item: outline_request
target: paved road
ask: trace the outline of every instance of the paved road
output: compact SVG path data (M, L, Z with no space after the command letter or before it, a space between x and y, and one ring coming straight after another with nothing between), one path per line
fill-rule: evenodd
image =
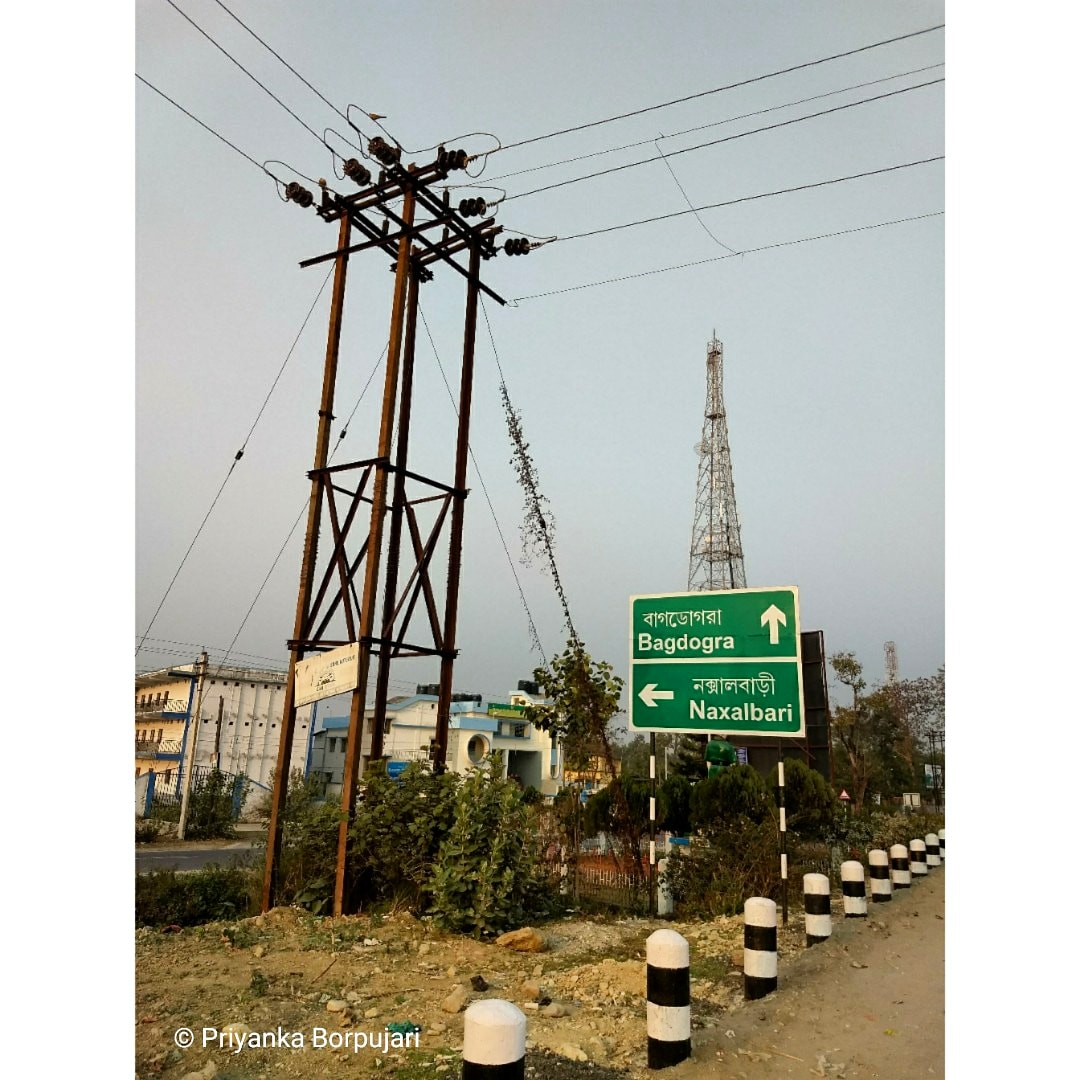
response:
M136 873L144 873L154 870L171 869L181 871L193 870L213 864L228 867L240 862L250 861L255 844L247 841L239 841L223 845L199 845L197 842L169 848L136 848Z
M945 1011L944 968L945 869L941 866L886 904L871 905L868 920L845 920L834 913L832 938L780 963L778 992L757 1002L745 1003L727 1015L718 1028L694 1033L693 1059L670 1070L671 1080L721 1076L744 1080L818 1076L836 1080L912 1080L944 1076Z

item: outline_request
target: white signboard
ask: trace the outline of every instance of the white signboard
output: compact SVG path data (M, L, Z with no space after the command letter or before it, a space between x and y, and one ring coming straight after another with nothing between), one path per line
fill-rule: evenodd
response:
M359 642L339 647L298 662L295 671L294 704L298 707L345 692L350 692L357 687L359 679Z

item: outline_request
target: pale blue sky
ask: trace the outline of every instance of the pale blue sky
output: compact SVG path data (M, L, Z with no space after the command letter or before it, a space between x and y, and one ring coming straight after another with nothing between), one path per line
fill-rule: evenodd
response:
M748 585L798 585L804 629L824 629L828 651L856 650L872 680L882 678L884 641L896 641L901 676L932 674L944 657L944 218L939 216L571 292L487 308L499 357L557 524L557 557L577 627L593 653L626 675L628 596L685 589L704 396L705 346L714 329L725 346L725 394ZM944 22L943 3L435 4L237 3L228 5L332 102L387 114L384 123L409 150L481 130L509 143L670 100ZM327 272L298 269L299 260L332 249L336 230L278 197L271 180L142 84L135 89L137 180L137 634L142 634L245 436ZM228 646L307 496L329 297L324 293L230 482L155 622L138 667L177 662L196 645ZM944 76L945 32L938 31L789 75L494 155L479 180L707 125L720 125L659 142L664 153ZM892 166L944 154L944 82L869 104L672 158L671 169L695 206ZM332 178L330 152L162 0L137 3L135 70L258 161L278 158L277 175ZM708 231L736 252L944 210L944 161L845 183L702 213ZM474 471L470 468L456 686L499 697L537 664L516 586ZM727 254L691 214L486 263L484 280L508 298L523 297ZM662 161L505 203L497 219L508 229L560 237L687 208ZM347 415L384 346L391 284L386 258L370 252L351 260L337 412ZM523 501L512 474L490 341L480 320L471 444L514 557ZM331 126L355 139L342 120L211 0L176 2L318 133ZM420 332L413 468L450 477L453 414L424 332ZM237 643L239 652L284 660L295 607L301 537L298 529ZM456 387L464 293L458 276L441 270L420 297L439 355ZM510 195L657 153L645 146L502 180ZM548 656L566 637L549 579L517 568ZM373 455L381 371L351 424L337 461ZM720 121L922 68L926 71L728 124ZM431 666L408 660L391 673L401 688L435 677ZM458 142L475 153L494 145L478 135Z

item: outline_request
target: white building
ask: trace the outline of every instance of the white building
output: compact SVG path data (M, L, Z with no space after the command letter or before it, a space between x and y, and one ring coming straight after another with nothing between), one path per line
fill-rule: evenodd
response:
M211 663L203 680L201 714L194 760L196 766L217 766L222 772L247 776L255 790L269 789L280 743L286 678L285 672L236 667L218 667ZM154 769L158 783L179 789L182 762L186 756L198 695L197 665L193 662L135 676L136 778ZM313 709L308 706L298 709L292 749L292 768L304 769Z
M516 777L524 787L534 787L545 796L553 796L562 784L562 749L552 745L551 737L523 719L523 705L541 701L523 691L513 691L507 702L483 704L480 700L451 702L447 762L447 769L463 775L493 751L502 751L503 775ZM389 699L383 749L391 774L413 760L431 760L435 738L438 697L430 694L417 694ZM340 793L348 727L348 716L322 714L315 720L307 772L326 783L328 795ZM366 766L370 756L372 711L367 712L362 748L362 766Z

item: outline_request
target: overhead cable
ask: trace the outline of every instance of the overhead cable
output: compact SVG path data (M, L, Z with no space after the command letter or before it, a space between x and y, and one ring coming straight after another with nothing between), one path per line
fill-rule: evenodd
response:
M510 302L513 306L523 302L637 279L678 270L693 268L712 263L792 246L879 229L900 224L924 220L944 215L944 209L922 214L785 241L744 249L735 254L727 254L675 265L658 268L525 296L513 298Z
M661 103L598 120L574 126L505 145L490 152L488 156L501 151L528 145L566 134L591 128L668 107L812 67L943 29L945 24L938 24L921 30L879 41L857 48L788 67Z
M871 103L883 100L943 82L943 77L879 95L798 117L673 151L665 156L669 159L679 155L714 146L768 131L774 130ZM663 155L652 157L616 166L593 173L557 182L514 195L508 195L504 202L567 186L576 183L658 161Z

